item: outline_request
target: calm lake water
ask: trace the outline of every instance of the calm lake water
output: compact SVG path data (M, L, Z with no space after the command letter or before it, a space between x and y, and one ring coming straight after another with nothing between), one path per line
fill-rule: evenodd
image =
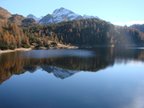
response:
M144 108L144 49L142 48L116 49L110 48L99 48L95 49L89 49L63 50L65 49L57 50L34 50L26 52L17 52L5 54L0 54L0 108Z

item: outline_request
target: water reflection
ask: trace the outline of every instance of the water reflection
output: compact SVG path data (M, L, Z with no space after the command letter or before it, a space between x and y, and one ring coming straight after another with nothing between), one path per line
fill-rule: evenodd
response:
M140 83L136 89L136 92L134 93L134 97L132 101L133 102L130 102L127 106L126 104L125 108L144 108L144 101L143 103L144 97L144 93L143 95L144 87L144 81Z
M100 48L102 49L96 48L98 49L80 50L35 50L27 52L17 52L5 54L0 55L0 84L8 79L13 75L18 75L27 72L34 72L38 69L42 69L47 72L50 73L54 73L52 74L58 78L59 78L63 79L71 76L78 72L83 71L92 72L96 72L107 67L112 66L116 63L126 63L130 61L134 62L139 61L143 62L144 60L144 51L139 49L124 49L104 48Z

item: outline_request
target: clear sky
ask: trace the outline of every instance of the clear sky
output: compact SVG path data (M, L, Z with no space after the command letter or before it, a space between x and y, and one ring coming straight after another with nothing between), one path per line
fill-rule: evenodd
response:
M83 15L85 15L83 14L97 16L100 18L118 25L125 25L125 24L129 25L135 23L144 23L144 0L0 0L0 6L6 9L10 12L14 14L17 13L26 16L31 13L38 17L44 16L49 13L51 13L56 9L62 7L69 9L75 12L76 13Z

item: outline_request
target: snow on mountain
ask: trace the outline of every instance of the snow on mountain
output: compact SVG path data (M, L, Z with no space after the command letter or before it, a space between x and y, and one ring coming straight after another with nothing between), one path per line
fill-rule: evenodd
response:
M56 9L53 13L52 15L54 19L54 22L58 23L59 22L65 21L69 21L82 18L83 17L75 13L70 10L63 8L59 8L61 9Z
M41 24L46 24L57 23L67 21L77 20L81 19L96 18L98 17L88 16L84 15L86 16L82 16L73 12L73 11L66 9L62 7L63 8L61 8L54 10L52 14L49 14L43 17L39 22Z

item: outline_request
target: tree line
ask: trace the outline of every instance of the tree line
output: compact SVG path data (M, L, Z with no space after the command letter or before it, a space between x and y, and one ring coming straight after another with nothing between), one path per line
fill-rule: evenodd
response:
M66 22L62 22L57 24L45 25L33 24L33 21L27 22L30 20L26 20L22 22L22 25L17 25L17 24L13 22L11 23L7 21L3 21L0 26L0 49L4 50L5 49L13 49L22 47L27 48L31 46L38 47L45 47L49 48L52 44L57 46L57 43L73 45L81 47L86 47L107 46L142 46L144 42L144 33L137 30L133 28L126 27L115 26L112 24L103 20L95 18L91 19L88 19L78 20Z

